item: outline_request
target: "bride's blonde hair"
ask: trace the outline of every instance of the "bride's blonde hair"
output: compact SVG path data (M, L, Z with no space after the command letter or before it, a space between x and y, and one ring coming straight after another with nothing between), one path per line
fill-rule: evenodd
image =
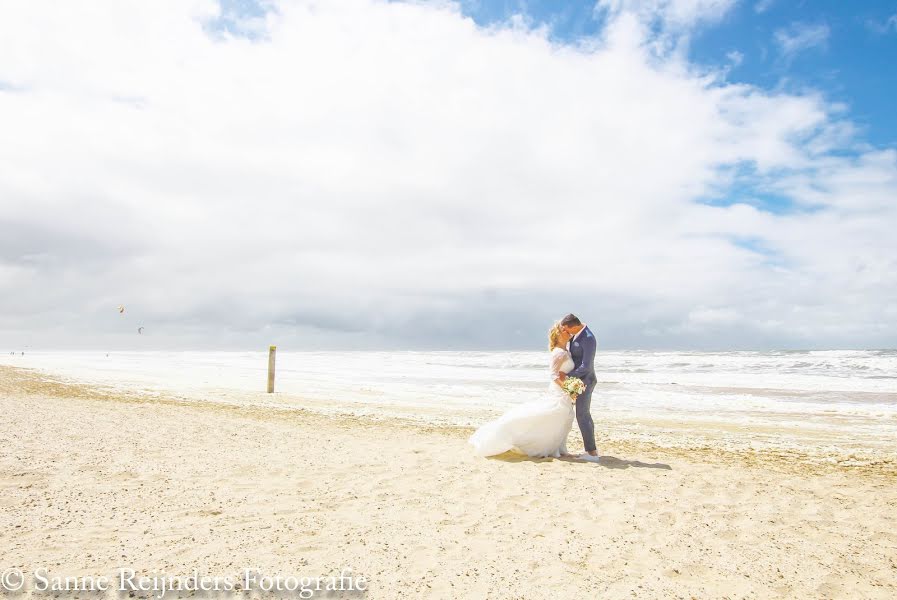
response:
M553 350L554 348L559 347L559 343L558 343L561 332L561 326L559 322L556 322L550 329L548 333L549 346L549 350Z

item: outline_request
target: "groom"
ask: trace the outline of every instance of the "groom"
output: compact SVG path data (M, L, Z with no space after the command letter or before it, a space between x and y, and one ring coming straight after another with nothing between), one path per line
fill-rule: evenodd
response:
M594 425L590 410L591 396L597 380L594 368L594 361L597 348L597 341L591 331L574 314L568 314L560 321L561 329L571 335L569 350L576 368L566 375L562 372L558 375L562 382L567 377L575 377L581 379L586 386L585 391L576 398L576 417L581 432L586 453L580 457L596 463L599 459L594 436Z

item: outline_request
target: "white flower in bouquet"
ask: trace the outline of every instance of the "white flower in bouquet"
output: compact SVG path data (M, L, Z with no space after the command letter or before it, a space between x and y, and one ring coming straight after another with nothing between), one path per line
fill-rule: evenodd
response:
M586 387L583 381L575 377L567 377L562 384L561 388L570 395L571 401L575 402L577 396L585 391Z

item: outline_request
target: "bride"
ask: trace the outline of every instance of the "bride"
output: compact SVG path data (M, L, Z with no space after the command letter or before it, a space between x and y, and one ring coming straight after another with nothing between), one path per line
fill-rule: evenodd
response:
M560 386L559 372L568 373L574 369L574 363L569 352L565 348L571 336L560 328L560 324L555 324L549 332L550 365L551 379L548 389L542 399L513 408L498 419L481 426L468 440L479 456L492 456L512 450L534 457L554 457L567 456L566 440L574 418L574 410L571 398Z

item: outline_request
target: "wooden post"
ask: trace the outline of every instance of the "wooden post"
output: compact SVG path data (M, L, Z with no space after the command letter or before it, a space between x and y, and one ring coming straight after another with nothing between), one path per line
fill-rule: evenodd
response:
M274 393L275 371L275 364L276 346L269 346L268 374L267 385L267 393Z

